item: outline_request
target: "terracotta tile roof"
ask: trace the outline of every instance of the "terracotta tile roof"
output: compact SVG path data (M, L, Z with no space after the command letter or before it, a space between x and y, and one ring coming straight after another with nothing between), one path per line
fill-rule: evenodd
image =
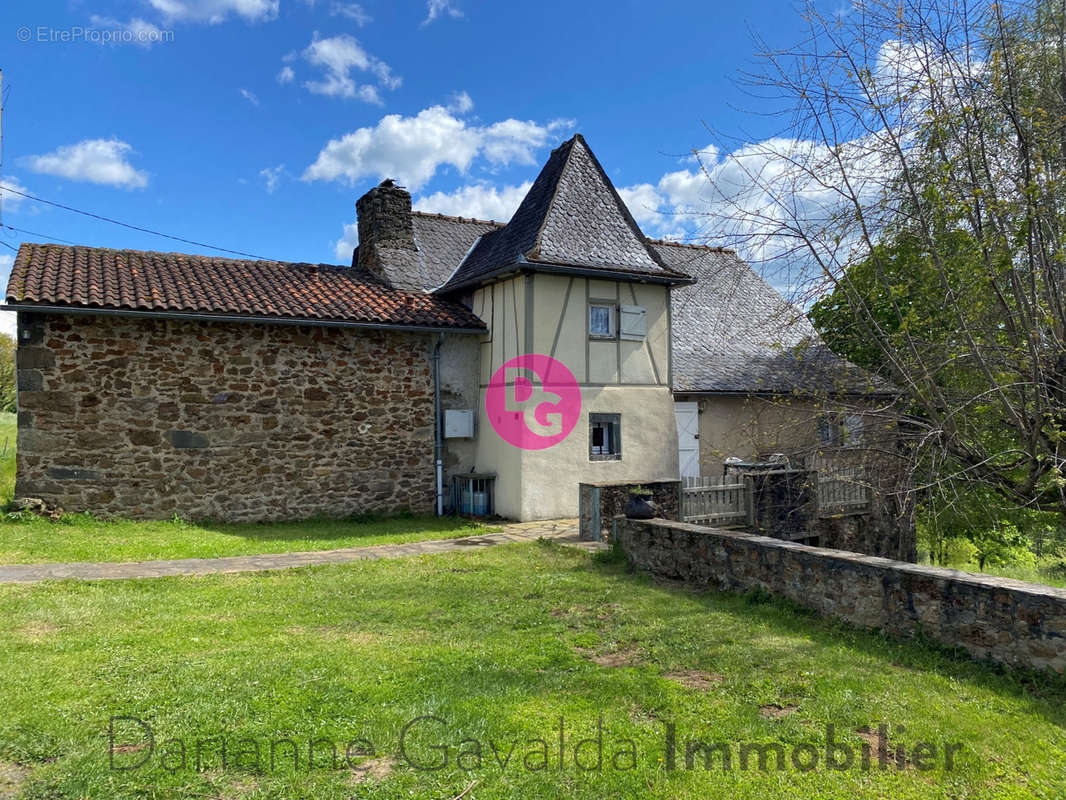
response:
M209 256L45 244L24 243L18 251L6 292L6 303L18 306L49 305L118 310L264 317L321 322L459 329L484 329L484 324L467 308L420 292L392 289L367 272L347 267L266 261L239 260Z
M507 226L486 232L442 289L446 291L474 284L499 270L523 262L535 267L539 264L634 275L674 283L687 282L688 276L666 265L651 247L582 136L578 134L554 150Z

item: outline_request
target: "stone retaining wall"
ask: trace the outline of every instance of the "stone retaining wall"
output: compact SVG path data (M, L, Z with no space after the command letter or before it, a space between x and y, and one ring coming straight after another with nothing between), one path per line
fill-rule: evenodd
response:
M618 515L622 514L626 505L631 498L630 489L639 486L650 490L650 499L658 506L658 518L670 520L680 520L681 502L681 482L674 480L625 483L579 483L579 539L586 541L609 541L611 532L611 521Z
M843 551L811 547L770 538L662 520L641 521L615 518L616 537L632 564L663 578L682 580L698 588L742 592L759 590L783 597L827 616L908 637L920 632L948 646L963 648L975 657L1009 665L1062 672L1066 669L1066 589L919 565Z
M431 355L433 337L427 334L256 324L203 323L154 319L19 313L17 364L19 418L16 497L35 497L68 511L137 518L181 517L235 521L340 517L362 512L431 511L435 497Z

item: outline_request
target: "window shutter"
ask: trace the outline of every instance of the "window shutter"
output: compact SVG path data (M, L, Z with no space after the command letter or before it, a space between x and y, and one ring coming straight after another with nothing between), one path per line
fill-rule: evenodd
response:
M621 339L628 340L643 340L646 336L646 311L643 307L631 305L621 305L619 317L619 334Z

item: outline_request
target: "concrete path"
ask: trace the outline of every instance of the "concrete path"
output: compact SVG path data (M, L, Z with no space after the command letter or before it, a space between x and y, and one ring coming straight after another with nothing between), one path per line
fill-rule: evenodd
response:
M505 543L526 542L542 538L592 551L604 548L601 543L579 541L577 519L506 524L503 532L471 537L315 551L211 558L197 558L133 562L84 562L0 565L0 583L32 583L56 579L105 580L262 571L315 565L443 553L478 549Z

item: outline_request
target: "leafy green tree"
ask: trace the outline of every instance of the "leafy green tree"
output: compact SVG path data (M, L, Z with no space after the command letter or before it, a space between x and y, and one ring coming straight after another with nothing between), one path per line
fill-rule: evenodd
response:
M16 377L15 362L16 344L14 339L9 335L0 333L0 411L15 413L17 409L16 402Z
M747 150L731 164L752 188L738 194L722 179L716 187L725 223L749 252L755 243L787 267L800 299L816 299L812 316L826 339L846 355L889 379L902 393L901 409L909 418L911 467L917 492L946 508L977 491L997 508L992 521L1015 509L1066 514L1066 4L1061 0L998 3L957 0L874 1L857 4L846 18L824 17L808 6L809 35L801 47L766 52L767 69L752 81L785 99L792 134Z

